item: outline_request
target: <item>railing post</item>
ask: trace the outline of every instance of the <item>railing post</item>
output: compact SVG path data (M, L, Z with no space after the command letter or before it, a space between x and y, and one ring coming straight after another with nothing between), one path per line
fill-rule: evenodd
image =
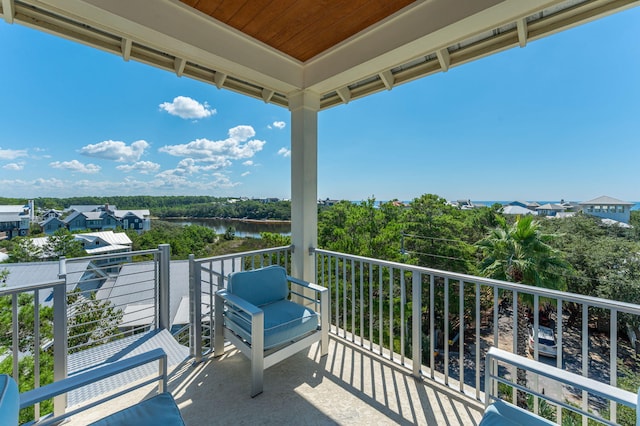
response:
M194 357L196 362L200 362L202 358L202 320L201 288L200 280L196 279L196 264L194 254L189 254L189 283L190 305L190 317L191 325L189 329L190 337L190 354Z
M54 319L53 323L54 345L54 382L57 382L67 377L68 336L67 323L67 308L66 285L66 275L60 274L60 278L65 278L64 282L55 285L53 289L54 303ZM66 394L54 396L54 416L62 415L66 411L67 399ZM63 271L64 258L60 258L61 271Z
M413 271L412 274L412 353L413 375L418 378L420 377L420 373L422 360L422 320L421 322L422 314L422 296L421 298L422 292L421 286L422 282L422 277L421 273L417 271Z
M158 317L158 328L163 329L170 329L170 306L169 302L170 280L170 244L161 244L159 247L159 266L158 301L157 313Z

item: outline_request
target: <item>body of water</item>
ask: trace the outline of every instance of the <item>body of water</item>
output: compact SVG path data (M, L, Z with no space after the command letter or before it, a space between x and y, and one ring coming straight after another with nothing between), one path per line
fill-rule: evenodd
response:
M189 225L197 225L207 227L212 229L218 234L224 234L229 227L235 228L235 234L237 237L250 238L260 238L260 232L266 232L275 233L283 235L291 235L291 223L256 222L248 222L239 220L217 219L162 219L168 222L179 224L184 226Z

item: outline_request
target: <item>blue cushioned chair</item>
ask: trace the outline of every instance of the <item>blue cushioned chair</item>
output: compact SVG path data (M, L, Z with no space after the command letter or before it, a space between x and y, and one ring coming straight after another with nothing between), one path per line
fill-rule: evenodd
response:
M116 396L139 388L155 381L159 381L158 394L95 422L92 426L126 426L130 425L143 426L185 426L180 412L171 394L165 391L167 378L167 364L166 355L162 349L154 350L99 367L30 391L19 394L17 385L13 378L7 375L0 375L0 426L17 426L19 419L19 410L51 398L82 387L111 376L154 361L159 361L159 373L145 381L131 385L124 390L115 395ZM110 401L114 396L108 396L97 401L61 414L41 419L37 424L42 425L56 424L78 413L102 403Z
M263 391L263 370L320 340L322 357L328 353L328 319L327 314L328 294L326 288L287 276L284 268L277 266L270 266L254 270L237 272L229 275L227 288L217 291L215 303L215 333L214 348L215 356L221 356L224 352L224 339L229 340L244 354L251 360L252 382L251 397L256 396Z

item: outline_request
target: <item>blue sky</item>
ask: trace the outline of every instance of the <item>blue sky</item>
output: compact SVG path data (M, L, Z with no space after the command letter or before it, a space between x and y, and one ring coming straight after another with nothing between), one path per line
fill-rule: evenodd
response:
M604 194L631 201L640 201L640 8L635 8L501 53L319 113L319 198L362 200L368 198L410 200L425 193L435 193L448 199L499 200L587 200ZM45 196L60 197L91 195L203 195L289 198L290 194L290 111L135 62L20 26L0 23L0 43L2 47L0 121L0 196L26 198Z

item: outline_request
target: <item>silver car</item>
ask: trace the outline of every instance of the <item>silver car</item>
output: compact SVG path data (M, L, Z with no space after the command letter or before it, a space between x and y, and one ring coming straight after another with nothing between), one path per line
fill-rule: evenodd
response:
M539 355L555 358L557 355L557 346L554 332L551 328L544 326L538 326L538 345ZM529 326L529 333L528 346L531 354L534 354L534 330L532 326Z

